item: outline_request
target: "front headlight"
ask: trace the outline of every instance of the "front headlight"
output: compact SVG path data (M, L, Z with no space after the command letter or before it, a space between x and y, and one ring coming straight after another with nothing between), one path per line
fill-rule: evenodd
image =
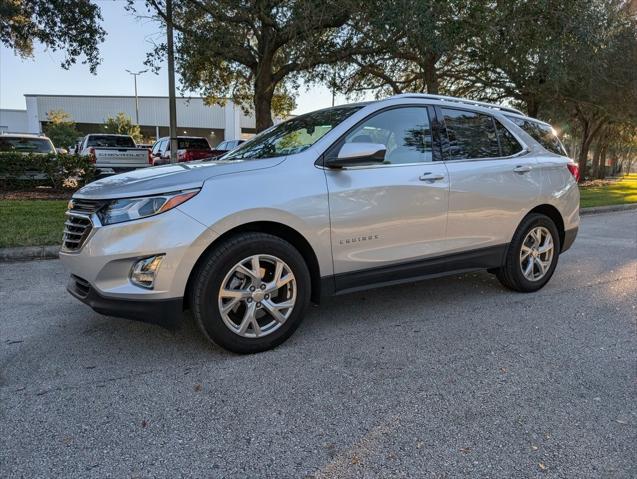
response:
M103 225L119 223L152 216L172 209L190 199L198 193L200 189L168 193L159 195L144 197L121 199L111 201L97 212L98 217Z

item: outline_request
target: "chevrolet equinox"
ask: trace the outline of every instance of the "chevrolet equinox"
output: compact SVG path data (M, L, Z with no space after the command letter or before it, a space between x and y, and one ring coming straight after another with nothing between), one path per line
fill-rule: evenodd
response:
M310 301L318 302L320 297L460 272L487 269L507 288L528 293L542 288L553 275L559 256L573 244L579 225L578 171L551 127L515 109L451 97L407 93L380 101L335 107L301 115L274 126L218 159L167 165L124 173L91 183L76 192L69 204L60 257L71 274L68 291L100 313L154 322L178 321L187 307L208 339L233 352L252 353L273 348L287 339L299 325Z

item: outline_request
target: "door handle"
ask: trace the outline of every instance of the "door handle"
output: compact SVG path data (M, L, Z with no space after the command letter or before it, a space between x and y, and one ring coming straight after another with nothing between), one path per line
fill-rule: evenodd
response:
M529 172L532 168L530 166L526 165L518 165L513 171L517 173L521 173L521 174Z
M422 174L419 178L420 181L430 181L430 182L443 180L446 176L439 174L432 174L431 172L427 172Z

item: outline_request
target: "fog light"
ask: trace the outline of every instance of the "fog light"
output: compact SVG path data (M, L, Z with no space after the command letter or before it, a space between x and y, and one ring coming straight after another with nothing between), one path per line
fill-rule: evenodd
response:
M164 255L158 255L137 261L133 266L131 270L130 277L131 282L136 285L148 289L153 289L155 278Z

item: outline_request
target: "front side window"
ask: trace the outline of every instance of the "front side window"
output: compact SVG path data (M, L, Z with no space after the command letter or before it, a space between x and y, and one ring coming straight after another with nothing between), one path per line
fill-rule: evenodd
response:
M158 141L153 145L151 153L156 156L159 152L161 144L161 141Z
M453 160L491 158L501 157L498 139L493 118L490 116L471 111L443 108L442 112L447 132L447 141L443 141L443 148L446 159Z
M525 131L525 132L549 151L563 156L567 156L567 153L563 145L552 127L548 125L527 119L510 116L506 117Z
M386 150L384 164L400 164L419 163L432 161L432 141L431 128L427 109L423 107L404 107L383 111L366 120L347 134L344 143L373 143L385 145Z
M0 152L40 153L53 153L54 151L50 142L45 139L22 137L4 137L0 136Z
M262 132L251 140L244 143L238 148L225 155L223 159L256 159L290 155L302 152L310 147L331 130L358 110L361 106L346 106L327 109L302 115L274 126Z

